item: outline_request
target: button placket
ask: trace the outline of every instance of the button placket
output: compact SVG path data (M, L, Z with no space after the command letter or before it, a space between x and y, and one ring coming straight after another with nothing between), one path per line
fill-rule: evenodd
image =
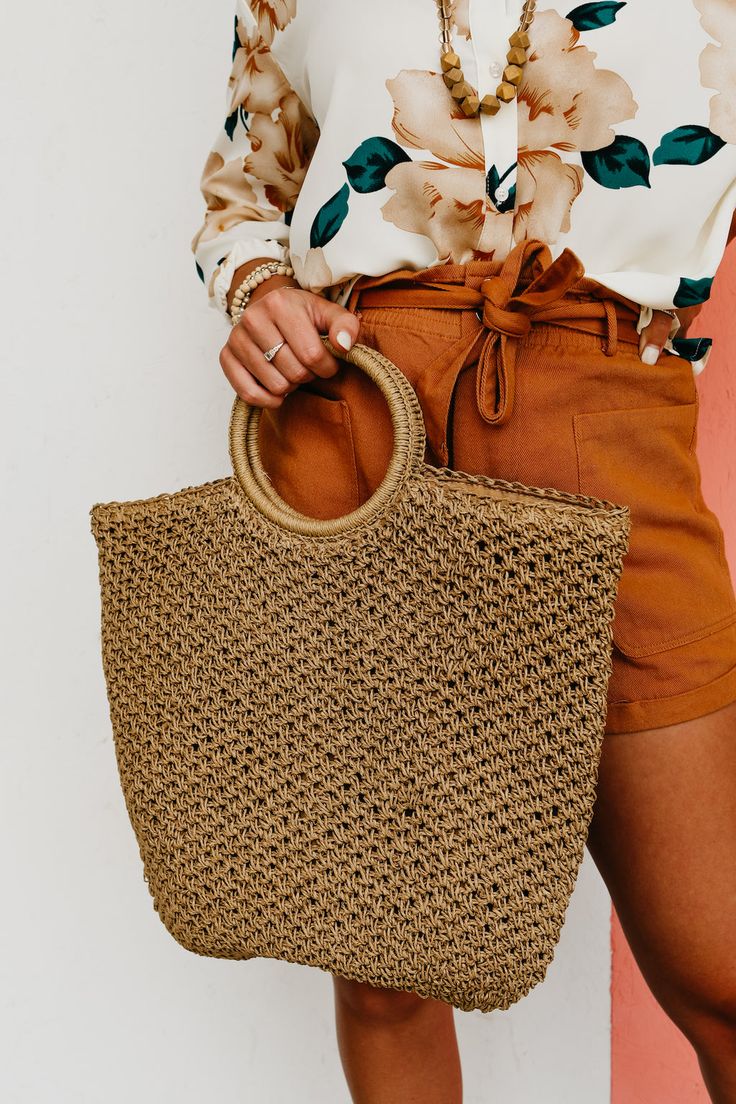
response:
M478 95L480 99L489 94L494 95L503 73L509 37L518 25L524 0L469 0L469 22L478 78ZM516 164L518 153L518 106L516 97L511 101L502 104L495 115L480 113L486 179L489 183L497 174L498 183L491 198L497 206L508 199L516 177ZM513 245L511 219L509 219L509 249Z

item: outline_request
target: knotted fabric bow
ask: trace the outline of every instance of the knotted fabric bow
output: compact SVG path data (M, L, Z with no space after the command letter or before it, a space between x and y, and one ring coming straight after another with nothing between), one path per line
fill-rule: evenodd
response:
M615 330L615 306L605 295L620 298L584 276L584 266L575 253L566 247L554 261L548 245L537 238L520 241L508 254L497 273L485 277L477 288L463 282L474 265L443 265L420 271L398 270L379 277L361 277L354 286L347 307L398 306L437 309L458 309L475 313L479 323L457 340L449 342L412 382L422 405L428 442L441 463L448 463L446 432L450 403L458 373L477 359L476 394L479 413L489 424L500 425L509 420L513 409L516 353L519 340L528 334L534 322L551 321L610 334L612 322ZM540 270L521 287L521 277L528 263ZM575 285L596 297L565 297ZM580 320L603 320L606 330L600 325L580 325Z

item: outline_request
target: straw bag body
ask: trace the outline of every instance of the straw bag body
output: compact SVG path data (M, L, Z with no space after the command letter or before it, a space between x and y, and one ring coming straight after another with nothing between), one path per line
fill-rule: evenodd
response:
M323 340L333 355L356 364L378 384L391 409L395 449L382 485L352 513L328 521L300 515L276 493L259 458L257 433L261 410L236 398L229 427L233 476L143 500L95 504L89 511L100 562L102 658L121 785L155 908L170 934L190 952L224 958L271 957L448 1002L462 1010L506 1009L545 977L580 867L594 800L611 664L613 607L630 530L627 506L426 465L422 409L405 375L377 352L359 344L347 354Z

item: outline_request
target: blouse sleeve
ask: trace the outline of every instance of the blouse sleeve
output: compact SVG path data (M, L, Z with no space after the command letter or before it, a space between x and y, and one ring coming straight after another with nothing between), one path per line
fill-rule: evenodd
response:
M209 305L220 310L227 318L227 295L235 269L260 255L288 262L291 215L319 135L318 127L282 72L246 1L236 0L231 68L226 93L226 118L214 141L202 171L200 189L206 203L204 220L191 243L199 276L207 289Z

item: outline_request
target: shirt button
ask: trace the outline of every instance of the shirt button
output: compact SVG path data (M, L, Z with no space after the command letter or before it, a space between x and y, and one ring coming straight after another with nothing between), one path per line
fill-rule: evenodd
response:
M502 72L502 68L498 62L492 62L489 67L489 72L492 77L497 78L501 76Z
M504 186L499 186L496 190L495 195L497 200L503 201L508 198L509 193L508 189Z

